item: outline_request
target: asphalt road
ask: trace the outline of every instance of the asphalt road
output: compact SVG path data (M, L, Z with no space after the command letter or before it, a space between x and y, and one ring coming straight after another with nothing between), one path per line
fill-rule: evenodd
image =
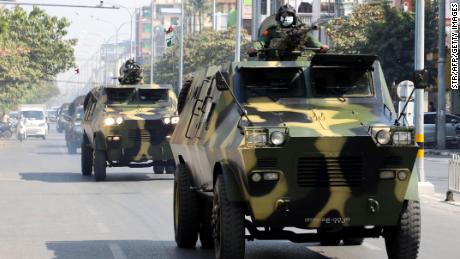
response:
M21 143L14 141L0 143L0 259L14 258L101 259L109 258L120 259L132 258L193 259L213 259L213 252L199 248L191 250L176 249L173 233L172 206L172 177L167 175L159 176L151 174L151 169L109 169L107 182L94 182L91 178L80 176L80 155L67 155L63 136L53 132L47 140L32 139ZM442 202L440 195L422 197L422 244L419 258L434 259L459 258L460 207ZM320 259L329 258L346 259L369 258L375 259L386 258L383 239L368 239L362 246L350 247L321 247L316 243L296 244L285 241L265 241L247 242L247 259L278 259L297 258ZM447 184L446 172L447 158L431 158L426 160L427 178L435 181L437 191L441 193Z

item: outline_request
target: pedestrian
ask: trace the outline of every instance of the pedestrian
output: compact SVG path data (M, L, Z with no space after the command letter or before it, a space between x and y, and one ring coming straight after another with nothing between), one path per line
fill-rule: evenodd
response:
M9 118L8 114L4 111L2 115L2 123L8 123L9 119Z

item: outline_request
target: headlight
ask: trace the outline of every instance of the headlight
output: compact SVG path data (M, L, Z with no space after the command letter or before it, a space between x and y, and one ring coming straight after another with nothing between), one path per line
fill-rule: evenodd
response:
M175 116L176 117L172 117L171 120L171 124L177 124L179 121L179 117Z
M163 120L164 124L168 125L169 124L171 123L171 118L169 117L163 117Z
M388 144L390 142L391 138L389 131L385 130L381 130L377 132L376 136L376 140L379 144L384 145Z
M123 123L123 119L120 115L119 117L117 117L115 121L118 125L122 123Z
M115 124L115 119L112 118L112 117L108 117L104 119L104 124L107 126L111 126Z
M283 144L285 140L285 134L279 131L273 131L270 136L270 140L272 144L278 146Z
M408 145L412 144L412 140L411 133L410 131L397 131L393 133L392 140L394 145Z
M267 145L267 131L262 129L258 129L254 130L248 130L244 133L246 133L246 142L248 146L263 146Z

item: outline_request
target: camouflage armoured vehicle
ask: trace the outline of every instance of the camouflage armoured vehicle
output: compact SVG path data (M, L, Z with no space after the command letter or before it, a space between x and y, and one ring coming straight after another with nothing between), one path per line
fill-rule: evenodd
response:
M83 124L84 134L81 148L82 170L83 175L91 175L93 169L96 181L103 181L106 177L106 167L148 167L153 166L155 173L163 173L166 168L166 173L174 173L175 167L168 140L179 119L176 114L177 98L172 88L168 86L142 84L140 85L125 85L95 88L87 94L84 103L84 115Z
M179 97L180 120L171 138L171 148L177 165L174 187L174 220L176 244L180 247L194 247L199 237L203 247L214 247L217 259L245 258L245 239L282 239L297 242L319 242L323 245L360 245L364 238L385 238L389 259L412 259L417 257L420 237L420 210L418 198L417 174L412 171L418 149L413 128L400 126L377 56L365 55L341 55L317 54L309 61L259 61L234 63L218 67L211 67L196 73L193 82L184 86ZM286 227L304 229L306 233L295 233Z

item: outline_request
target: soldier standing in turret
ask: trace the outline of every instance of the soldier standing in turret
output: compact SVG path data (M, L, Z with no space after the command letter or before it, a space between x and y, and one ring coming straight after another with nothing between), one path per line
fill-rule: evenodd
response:
M288 4L281 6L276 14L276 20L277 22L261 33L258 40L254 44L247 52L250 57L255 57L261 50L266 49L266 58L272 59L279 59L283 60L290 59L290 55L286 52L291 52L299 48L317 48L319 53L326 53L329 49L329 45L324 45L315 38L307 33L308 31L306 25L301 22L294 8ZM296 41L291 40L293 35ZM294 46L296 45L303 45L301 46ZM286 37L291 36L291 38Z

